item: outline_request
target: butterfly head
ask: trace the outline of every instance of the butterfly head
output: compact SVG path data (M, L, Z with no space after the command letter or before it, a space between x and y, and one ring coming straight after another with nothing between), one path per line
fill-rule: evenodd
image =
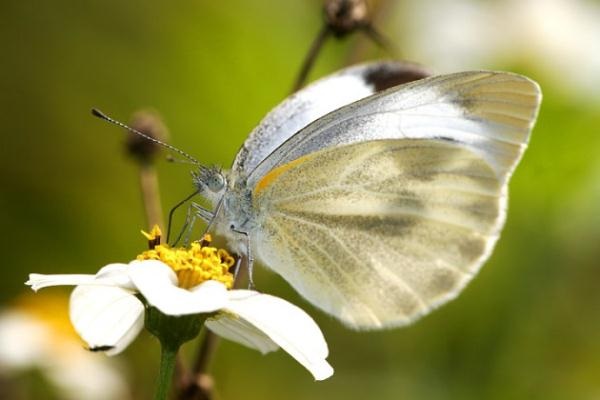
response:
M192 172L193 181L195 186L201 194L210 197L222 193L227 184L227 180L223 172L220 168L213 166L209 167L199 166L198 170Z

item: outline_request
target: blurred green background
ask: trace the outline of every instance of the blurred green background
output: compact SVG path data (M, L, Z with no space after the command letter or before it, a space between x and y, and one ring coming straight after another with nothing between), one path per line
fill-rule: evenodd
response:
M397 44L403 56L444 73L459 69L506 69L526 74L541 83L545 98L529 148L512 181L507 225L491 259L459 298L410 327L383 332L361 333L350 331L306 303L278 277L260 270L254 279L262 291L278 294L306 309L318 321L328 341L336 374L325 382L314 382L307 372L282 351L267 356L223 341L213 365L218 399L600 399L600 121L600 49L589 36L600 27L600 3L579 1L442 1L424 6L417 0L371 2L377 27ZM129 260L146 245L138 231L145 226L135 165L124 153L122 132L90 116L90 107L97 107L125 122L140 107L158 110L171 132L171 142L206 163L228 166L249 131L288 93L303 57L322 21L320 1L300 0L281 2L254 0L160 2L156 1L44 2L0 1L0 115L2 144L0 148L0 201L4 255L0 288L0 305L6 305L21 292L28 273L93 272L109 262ZM146 334L122 355L136 400L151 397L158 365L158 344ZM311 76L312 80L356 61L387 56L360 35L327 44ZM163 205L168 209L192 190L188 166L162 162L158 165ZM526 15L522 4L536 4ZM196 343L186 349L191 356Z

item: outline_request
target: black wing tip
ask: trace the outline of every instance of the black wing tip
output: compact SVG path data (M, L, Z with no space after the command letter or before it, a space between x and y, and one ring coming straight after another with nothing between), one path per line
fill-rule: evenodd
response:
M376 92L382 91L392 87L422 79L431 76L431 72L422 66L416 64L400 62L383 62L375 65L373 67L366 70L363 76L366 83L372 86Z

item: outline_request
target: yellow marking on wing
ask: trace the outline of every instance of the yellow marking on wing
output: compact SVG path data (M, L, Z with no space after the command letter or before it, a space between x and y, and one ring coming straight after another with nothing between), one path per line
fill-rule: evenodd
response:
M254 189L254 194L257 194L268 186L277 178L282 174L287 171L299 165L304 162L312 156L310 155L306 155L288 163L278 167L272 170L263 177L256 185Z

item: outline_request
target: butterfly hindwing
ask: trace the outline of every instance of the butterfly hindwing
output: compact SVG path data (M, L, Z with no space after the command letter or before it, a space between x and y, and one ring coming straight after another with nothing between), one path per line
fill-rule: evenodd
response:
M348 325L359 328L375 328L405 324L454 296L476 272L496 240L504 218L505 191L491 167L478 155L453 143L436 140L387 140L368 142L324 150L310 155L286 170L256 193L254 202L266 212L261 213L261 231L257 233L255 246L261 259L287 279L299 292L314 304L339 318Z

